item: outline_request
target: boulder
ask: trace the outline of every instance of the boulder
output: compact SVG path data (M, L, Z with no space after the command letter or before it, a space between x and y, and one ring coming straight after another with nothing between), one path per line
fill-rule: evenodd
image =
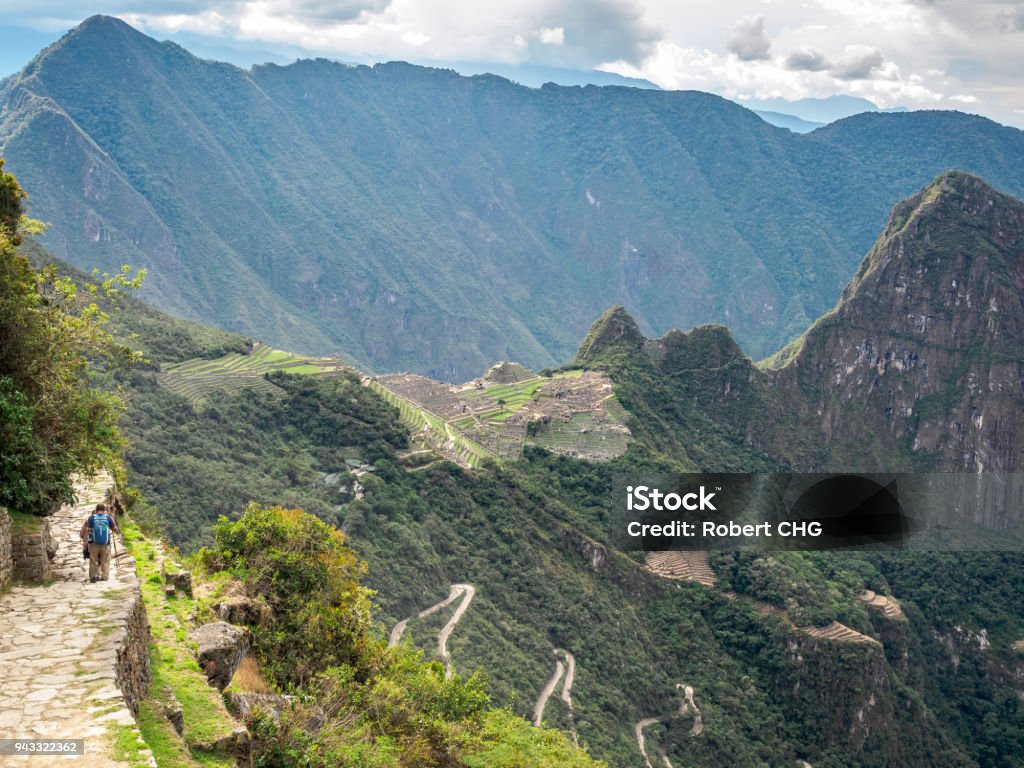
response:
M246 628L223 622L217 622L201 626L190 633L190 639L197 644L197 659L210 684L223 691L230 682L238 666L249 650L251 641L251 632Z
M261 622L263 610L260 604L252 598L242 595L235 595L220 603L216 607L218 616L224 621L240 625L257 625Z
M184 725L184 718L182 706L169 686L164 688L164 695L162 703L163 714L172 725L179 736L183 735Z
M192 586L192 580L190 571L180 569L179 566L172 564L172 569L168 570L166 562L162 564L161 569L165 585L173 587L175 591L183 593L189 597L193 597Z
M190 597L193 597L191 573L186 570L166 574L166 582L174 587L178 591Z

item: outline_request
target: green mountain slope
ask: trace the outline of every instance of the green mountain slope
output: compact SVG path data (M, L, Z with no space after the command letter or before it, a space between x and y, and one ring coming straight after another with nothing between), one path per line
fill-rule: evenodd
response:
M371 370L409 369L447 380L465 380L498 359L516 359L536 369L568 359L591 319L612 304L627 306L647 334L709 322L727 323L744 349L757 358L783 345L827 309L884 222L889 207L950 166L978 173L1012 193L1024 194L1024 132L958 113L868 114L843 120L804 137L772 127L738 105L708 94L607 87L529 89L492 76L471 77L396 63L355 68L320 60L244 70L198 59L173 44L155 42L113 18L93 17L43 53L0 91L0 152L30 190L33 215L52 223L46 241L56 255L80 266L114 268L125 262L151 270L145 297L159 307L301 353L342 353Z
M405 449L408 434L397 412L354 378L275 377L284 395L244 390L196 404L158 385L154 371L137 372L128 420L130 474L175 540L190 549L206 539L215 514L238 515L249 499L303 505L341 526L370 567L368 580L382 609L381 637L408 620L401 638L439 660L439 634L451 663L461 672L485 671L495 698L529 717L558 664L574 658L571 710L555 692L544 707L543 722L574 732L594 756L624 768L645 766L636 735L639 728L650 760L695 766L878 766L1015 767L1024 751L1024 708L1019 697L1024 661L1016 645L1024 636L1024 559L1018 554L729 553L668 562L644 561L617 550L609 516L613 473L642 471L932 467L959 468L968 448L992 469L1020 469L1019 444L1007 404L1020 392L968 383L1003 381L1022 364L1013 347L1014 299L1024 295L1021 204L967 175L949 172L895 208L888 226L837 305L774 367L756 367L721 326L705 326L651 340L622 308L612 309L594 323L573 364L611 374L634 439L625 454L600 465L527 447L521 459L465 470L445 461L428 463ZM893 421L888 395L947 409L945 438L915 454L910 436L933 434L932 421ZM955 426L965 402L1001 420L967 434ZM957 394L936 399L919 377L924 363ZM888 344L905 344L917 366L884 365ZM926 310L935 322L918 327L903 301Z

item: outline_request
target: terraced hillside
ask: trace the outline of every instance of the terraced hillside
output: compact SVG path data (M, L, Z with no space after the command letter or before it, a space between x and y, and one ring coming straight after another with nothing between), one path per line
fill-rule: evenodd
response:
M709 588L715 588L715 574L710 564L708 552L703 550L683 551L658 551L648 552L645 557L645 568L659 577L676 581L693 581ZM820 639L847 642L879 642L873 638L835 621L821 627L796 625L786 611L773 605L730 591L723 593L728 599L748 601L762 615L776 616L803 634ZM895 599L866 590L859 594L858 599L892 619L904 618L902 611Z
M868 605L868 607L882 612L885 617L892 619L904 619L905 617L899 603L893 598L889 596L878 594L871 590L866 590L858 597L861 601Z
M649 552L646 556L646 567L653 573L666 579L695 581L708 587L715 586L715 575L710 565L708 551L699 550L693 551L661 551Z
M366 380L368 384L399 408L405 422L418 438L443 456L466 466L476 466L483 457L514 459L521 455L525 443L537 444L553 452L595 460L610 460L625 452L631 434L625 424L626 413L615 399L612 381L603 373L579 370L564 371L541 377L518 364L503 362L492 367L484 377L454 387L416 374L394 374Z
M197 404L214 394L235 391L245 388L273 392L281 391L266 378L266 374L277 371L294 374L313 375L331 375L349 368L336 357L306 357L275 349L258 342L248 354L231 353L213 360L200 358L166 366L156 377L159 384Z

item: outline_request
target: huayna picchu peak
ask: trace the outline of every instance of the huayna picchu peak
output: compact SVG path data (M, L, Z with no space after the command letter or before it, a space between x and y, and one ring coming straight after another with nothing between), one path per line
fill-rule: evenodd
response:
M886 229L834 309L814 325L797 344L799 350L777 377L810 397L805 416L817 420L827 442L876 447L886 453L871 457L878 462L904 448L911 466L947 471L1009 471L1021 466L1024 435L1021 367L1024 362L1024 205L973 176L952 170L895 208ZM846 454L839 461L853 461L854 455Z

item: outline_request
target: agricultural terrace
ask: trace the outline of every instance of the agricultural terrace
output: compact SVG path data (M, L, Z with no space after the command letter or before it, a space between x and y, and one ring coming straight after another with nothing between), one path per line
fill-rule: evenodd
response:
M330 375L349 369L338 358L301 356L275 349L263 344L256 344L249 354L232 353L216 359L193 359L181 363L165 366L157 376L158 383L169 390L190 400L195 405L214 394L236 391L244 388L279 393L280 388L268 381L265 374L275 371L306 375Z
M554 452L597 460L611 459L625 452L630 434L625 424L626 412L615 399L612 382L605 374L589 371L573 370L542 377L516 363L498 363L483 377L461 385L454 386L414 374L397 374L382 376L367 382L398 407L404 420L419 440L442 455L466 466L475 466L483 456L512 460L521 455L525 443L536 444Z

